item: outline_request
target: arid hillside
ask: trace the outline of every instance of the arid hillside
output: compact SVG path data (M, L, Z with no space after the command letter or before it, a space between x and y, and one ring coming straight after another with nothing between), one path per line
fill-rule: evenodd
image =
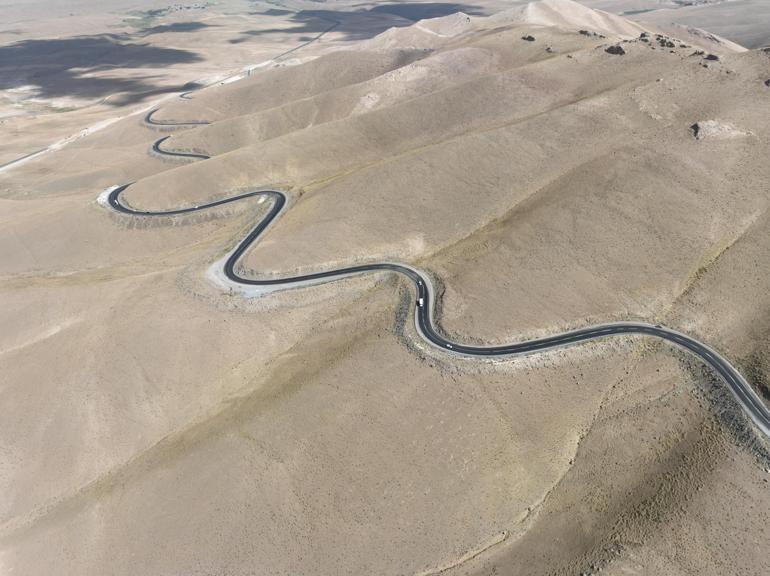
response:
M587 6L611 12L636 20L644 25L673 26L695 28L717 34L750 48L770 47L770 4L764 0L585 0L581 2Z
M473 5L422 4L422 14L345 6L336 38L197 90L172 92L157 105L132 108L109 125L0 171L0 391L0 574L162 575L331 574L479 575L506 574L769 574L770 443L759 433L715 374L682 349L652 338L619 335L535 355L482 359L448 353L426 343L415 327L413 290L402 278L386 271L256 296L223 289L211 280L223 259L270 209L270 202L255 198L189 214L161 217L120 215L104 201L106 189L130 183L121 200L132 209L152 211L193 207L256 189L285 190L288 206L237 265L244 276L272 278L374 262L401 262L425 270L437 288L436 320L447 338L480 345L514 342L597 323L627 320L664 325L691 335L726 355L770 406L770 51L746 49L719 36L642 24L566 0ZM372 29L380 13L396 24Z

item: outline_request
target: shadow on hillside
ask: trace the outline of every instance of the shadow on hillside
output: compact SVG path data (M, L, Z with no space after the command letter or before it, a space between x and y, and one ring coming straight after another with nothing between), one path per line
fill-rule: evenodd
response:
M469 4L433 2L434 3L396 3L380 4L370 9L371 13L391 14L405 19L415 21L423 19L435 18L461 12L471 15L482 15L486 14L483 8Z
M141 36L146 36L164 33L185 33L194 32L206 28L216 27L217 26L201 22L192 22L178 22L170 24L164 24L151 27L146 29L141 32Z
M439 17L461 12L471 15L487 15L483 7L471 4L443 2L431 2L429 3L393 3L379 4L371 8L352 11L318 10L303 10L292 14L288 19L295 26L284 28L254 29L241 32L241 36L231 39L230 43L236 44L248 41L250 37L289 34L318 35L329 29L334 22L338 23L334 29L335 34L342 34L345 40L353 41L366 39L377 35L392 27L408 26L418 20ZM269 14L270 10L259 14Z
M89 98L96 98L118 93L126 93L120 98L110 99L109 103L123 103L140 100L154 94L176 91L179 87L159 86L163 74L127 77L122 72L120 77L91 77L92 73L114 70L118 73L121 69L162 68L176 64L201 61L200 55L190 51L128 42L128 36L110 34L96 36L79 36L63 39L41 39L27 40L0 47L0 90L32 86L35 94L42 97L54 97L71 96Z
M281 16L285 15L292 14L291 10L278 9L272 8L258 14L270 16Z

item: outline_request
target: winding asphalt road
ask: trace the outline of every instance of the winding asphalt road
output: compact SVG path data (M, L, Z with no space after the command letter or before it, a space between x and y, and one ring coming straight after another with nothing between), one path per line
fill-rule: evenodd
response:
M170 135L161 138L155 141L152 146L152 151L160 155L178 158L201 159L207 159L211 157L205 154L190 152L184 152L165 150L161 148L161 144L170 137Z
M414 285L416 295L415 322L417 330L426 341L446 352L472 357L497 357L538 352L616 335L639 335L656 337L672 343L691 353L713 368L735 397L743 410L765 436L770 437L770 412L737 369L712 348L687 335L659 325L631 322L600 324L541 338L497 346L474 346L452 341L442 336L434 320L435 293L429 276L420 270L404 264L384 262L341 268L333 270L276 279L258 279L241 276L235 266L251 245L255 243L286 206L287 197L284 192L276 190L257 190L192 207L161 211L136 210L121 202L121 196L129 184L115 188L108 196L108 204L119 213L144 217L172 216L192 213L254 197L265 197L273 202L267 213L227 257L224 263L223 272L228 281L238 285L289 288L330 281L359 274L382 272L393 272L405 277ZM170 153L156 148L159 153Z
M164 127L168 128L177 127L188 127L204 125L208 125L209 121L183 121L179 122L173 121L157 121L153 119L153 115L158 111L158 108L153 108L144 116L144 122L148 125L156 127ZM189 99L189 94L192 92L187 92L183 94Z

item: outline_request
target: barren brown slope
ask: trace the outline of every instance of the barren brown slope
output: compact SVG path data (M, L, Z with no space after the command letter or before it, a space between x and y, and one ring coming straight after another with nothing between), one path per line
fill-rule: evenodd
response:
M664 55L650 58L642 51L626 60L597 57L596 42L586 41L587 53L570 58L552 55L543 61L540 49L536 62L491 74L409 100L327 124L318 125L266 142L259 142L211 159L204 163L189 164L138 183L128 194L139 206L144 196L147 206L178 205L186 199L201 201L195 190L204 190L208 179L220 174L217 187L212 183L206 197L222 196L224 190L242 185L243 167L248 163L261 177L262 183L285 182L300 187L375 163L387 163L390 156L441 143L451 137L504 127L555 108L597 95L628 83L644 83L652 80L672 61ZM522 28L518 27L511 32L498 34L500 46L520 41ZM151 190L161 186L166 192L161 198ZM568 72L588 73L591 81L587 83L580 75ZM596 61L596 69L585 64ZM568 38L570 51L573 47L572 38ZM166 145L174 147L173 137ZM189 186L190 181L196 181L196 187Z
M192 100L179 100L157 114L157 121L194 119L205 117L210 120L253 113L283 104L288 93L295 99L303 98L375 77L406 64L424 55L423 51L394 49L380 52L364 51L349 51L332 52L303 65L272 68L245 81L237 82L196 93Z
M203 275L262 215L266 204L245 203L208 215L150 220L115 216L94 200L108 184L134 181L126 200L147 209L190 205L256 186L283 186L292 196L289 208L242 263L256 273L283 273L386 258L419 264L442 281L441 321L447 331L466 341L507 342L596 321L629 318L666 323L692 332L728 354L759 387L766 381L768 152L770 97L764 83L770 60L764 52L726 53L708 62L690 48L656 49L639 40L623 43L623 57L604 52L616 40L514 20L478 21L413 64L375 51L334 55L356 71L339 82L325 77L334 66L322 60L302 67L312 88L301 87L293 67L202 92L158 117L214 119L210 126L174 133L168 145L222 152L210 160L188 164L164 162L146 152L158 134L133 118L2 180L17 193L2 202L0 338L1 439L0 571L34 574L172 573L403 574L639 572L764 573L762 544L768 504L762 446L709 376L677 350L642 339L616 339L527 358L483 362L447 356L423 344L413 329L411 297L397 279L379 275L249 300L218 292ZM482 51L490 59L481 74L464 74ZM401 73L410 77L405 93L391 88ZM364 110L357 104L374 92L377 104ZM249 100L271 82L276 94Z

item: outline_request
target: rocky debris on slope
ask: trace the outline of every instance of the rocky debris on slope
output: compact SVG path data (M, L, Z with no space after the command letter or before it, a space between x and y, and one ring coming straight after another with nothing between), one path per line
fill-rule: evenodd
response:
M626 54L625 50L620 46L618 45L614 45L606 48L605 51L606 52L610 54L617 55L622 55Z
M690 26L674 25L675 28L684 30L691 40L702 46L709 46L715 44L721 49L725 49L737 52L742 52L746 50L742 46L701 29Z
M698 56L702 57L706 61L720 61L720 57L716 55L711 53L707 54L702 50L695 50L690 56ZM708 68L708 64L702 61L701 66Z
M661 37L679 44L681 48L686 48L690 45L694 45L700 48L710 49L714 48L720 51L739 52L746 52L745 48L735 43L697 28L670 23L667 27L671 32L680 38L669 36L664 32L656 33L654 39L650 38L650 40L659 41Z
M594 32L584 29L579 29L579 34L589 37L597 37L603 39L607 37L603 35L596 32Z
M533 42L535 41L535 37L534 37L531 35L525 35L527 36L522 36L522 38L521 39L526 41Z
M667 49L672 53L676 53L675 48L689 48L690 46L683 41L677 38L668 36L660 33L656 33L653 38L649 32L643 31L633 40L623 40L624 43L633 42L642 42L654 51L659 48L663 49Z
M750 135L750 132L740 129L732 124L713 119L711 120L700 121L690 126L690 129L697 140L705 140L709 139L718 140L728 139L746 136Z
M655 39L661 48L674 48L678 46L680 48L686 48L689 46L679 39L662 34L657 33L659 34L655 34ZM639 38L643 41L649 41L649 37L646 33L642 33Z

